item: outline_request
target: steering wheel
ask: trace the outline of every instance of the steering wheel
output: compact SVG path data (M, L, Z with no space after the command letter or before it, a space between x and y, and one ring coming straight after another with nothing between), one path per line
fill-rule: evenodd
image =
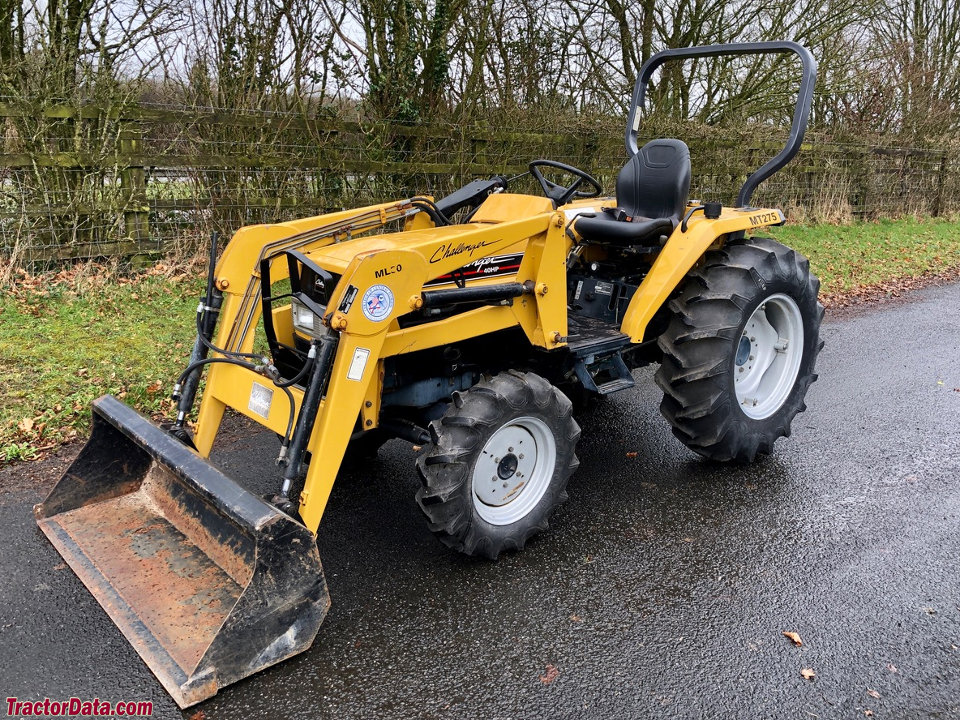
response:
M538 159L529 163L530 172L540 185L545 195L559 207L574 199L597 197L602 194L602 187L597 179L582 170L566 164L555 161L543 159ZM573 175L577 178L570 186L563 186L546 179L540 171L540 167L547 167L559 170ZM592 187L588 190L582 191L578 189L584 181Z

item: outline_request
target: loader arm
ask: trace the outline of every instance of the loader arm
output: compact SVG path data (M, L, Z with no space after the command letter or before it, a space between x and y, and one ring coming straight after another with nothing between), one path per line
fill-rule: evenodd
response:
M365 430L376 427L382 359L395 354L444 345L460 336L471 337L519 325L532 344L548 349L562 347L567 333L564 263L571 241L564 232L564 215L556 211L504 222L421 228L395 234L371 236L337 244L326 238L302 248L309 257L340 276L323 322L339 336L336 355L307 448L312 457L299 498L299 512L307 528L316 532L353 429L353 418L361 417ZM453 291L425 289L428 282L450 274L472 260L496 253L525 242L526 253L513 283L517 301L478 308L446 320L401 328L397 318L419 310L427 301ZM269 387L256 372L227 364L211 366L198 418L195 442L200 454L209 455L225 410L229 406L282 435L289 412L289 401ZM273 240L277 231L273 226L253 229L242 237L239 249L222 260L217 283L228 291L254 272L241 262L256 262L262 255L254 251L270 240L280 254L292 244ZM261 311L259 303L241 301L260 292L247 288L243 296L234 295L224 304L220 342L244 338L234 349L245 353L253 349L255 328ZM370 312L364 303L371 290L381 292L388 309L382 315ZM271 262L270 282L275 283L289 276L285 262ZM299 417L304 391L293 386L294 414ZM490 280L471 292L497 291L503 284ZM530 204L522 195L516 201Z

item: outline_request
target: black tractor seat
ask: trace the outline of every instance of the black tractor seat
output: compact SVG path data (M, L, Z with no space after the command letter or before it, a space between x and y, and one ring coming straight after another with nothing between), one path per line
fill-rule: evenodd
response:
M618 219L616 213L605 210L599 213L581 214L576 221L576 230L585 241L597 243L605 243L628 246L643 245L647 240L670 234L677 224L670 218L655 218L637 217Z
M619 173L616 184L617 207L605 209L601 212L578 215L574 222L575 230L585 242L626 246L648 245L663 235L669 235L681 221L688 199L691 177L690 151L684 142L676 139L659 139L648 142L633 156Z

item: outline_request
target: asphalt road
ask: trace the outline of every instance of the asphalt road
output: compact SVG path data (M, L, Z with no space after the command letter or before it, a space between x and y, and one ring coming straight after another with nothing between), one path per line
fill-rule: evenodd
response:
M460 558L432 538L412 498L417 482L411 447L397 440L387 445L376 462L339 479L318 537L334 605L309 652L234 686L200 707L208 720L257 717L578 718L921 718L960 718L960 364L960 285L924 290L905 303L826 320L818 381L791 437L778 443L774 455L750 467L723 467L698 459L673 439L657 409L659 398L649 372L639 372L637 389L619 394L582 419L581 467L570 482L570 500L557 514L548 533L497 563ZM181 715L121 635L34 525L30 510L41 489L7 489L0 502L0 692L21 698L70 697L153 700L155 718ZM274 438L243 436L215 457L223 468L246 483L273 477ZM781 632L799 632L803 647L795 647Z

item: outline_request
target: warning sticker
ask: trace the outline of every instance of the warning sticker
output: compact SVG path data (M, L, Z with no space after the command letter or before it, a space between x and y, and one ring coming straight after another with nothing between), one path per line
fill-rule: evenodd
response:
M273 390L255 382L252 385L248 403L248 409L252 412L266 419L269 417L273 394Z
M354 353L353 358L347 373L347 378L356 381L361 381L370 353L370 349L361 348L357 348Z

